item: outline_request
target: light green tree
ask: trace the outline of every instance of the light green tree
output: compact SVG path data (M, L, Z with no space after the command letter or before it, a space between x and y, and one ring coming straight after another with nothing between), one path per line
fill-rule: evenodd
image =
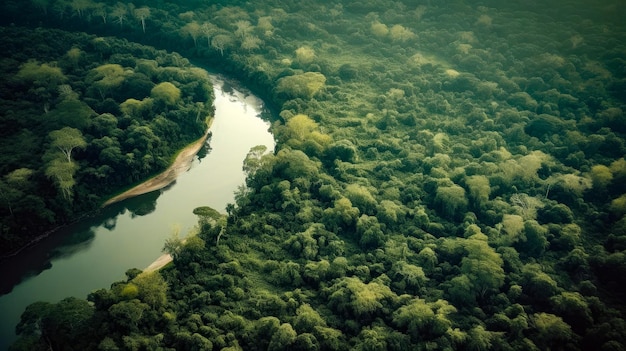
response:
M316 72L305 72L305 73L284 77L279 79L276 89L276 93L283 93L292 98L300 98L311 99L317 93L324 88L326 82L326 78L322 73Z
M111 12L111 16L115 18L115 22L119 24L121 28L126 20L128 13L128 8L125 4L118 2L114 7L112 11Z
M296 311L296 317L294 321L294 329L300 333L310 333L315 331L315 327L327 327L326 322L316 310L308 304L302 304Z
M146 19L150 16L151 12L149 7L143 7L137 8L133 10L133 14L141 23L144 34L146 31Z
M264 163L269 161L273 157L267 154L267 146L263 145L258 145L251 148L243 162L243 166L242 168L248 177L253 174L258 170L264 166ZM263 157L267 155L269 157Z
M120 64L104 64L93 69L90 73L88 81L90 81L95 88L99 91L103 100L108 92L120 86L124 82L126 75L125 69Z
M263 40L254 35L246 35L242 40L240 45L241 49L250 52L259 49L263 43Z
M57 86L67 80L67 78L60 68L47 63L41 63L31 60L21 65L19 70L15 77L20 80L33 84L37 86L48 87L55 90Z
M348 185L345 190L345 194L347 198L351 201L352 205L356 206L362 213L367 214L373 214L377 204L376 200L373 196L368 188L362 185L354 183Z
M290 350L292 345L296 340L297 334L290 323L283 323L278 329L272 336L268 347L268 351Z
M535 333L530 337L540 349L548 350L549 349L566 349L563 345L574 341L579 337L571 330L571 326L564 322L562 318L553 314L540 312L531 316L531 325L534 327Z
M477 296L483 298L490 291L497 291L504 283L505 274L503 267L503 261L499 254L494 249L488 245L485 234L477 234L468 238L463 244L468 255L461 260L461 272L469 277L472 285Z
M221 55L223 55L225 50L229 48L233 45L234 41L233 37L231 35L225 34L216 34L211 40L211 47L219 51Z
M72 152L76 149L80 149L85 148L87 144L83 136L81 131L77 129L68 127L64 127L64 128L50 132L49 136L51 140L51 147L55 148L62 152L66 159L68 163L72 163Z
M397 41L404 42L417 38L417 35L414 33L409 29L401 25L397 24L390 28L389 33L390 36L393 41Z
M469 196L477 205L481 206L486 204L489 199L489 197L491 190L489 180L486 176L482 175L474 175L466 178L466 183L469 189Z
M82 18L85 12L86 11L94 7L95 3L91 0L72 0L69 4L71 8L75 11L79 18Z
M164 307L167 302L167 290L168 286L166 282L158 271L154 271L140 274L131 282L136 285L139 291L138 298L155 309L162 307Z
M304 46L297 48L295 52L296 56L296 59L300 64L305 65L312 63L315 58L315 50L310 47L306 46Z
M389 28L384 24L377 21L373 23L372 22L371 29L372 33L377 37L382 38L386 38L389 33Z
M24 196L27 189L32 186L30 180L30 178L34 172L33 170L26 168L19 168L5 175L4 178L0 182L0 198L2 199L12 216L14 215L13 210L13 204Z
M76 183L74 175L78 168L78 166L73 162L67 162L58 158L54 158L46 167L45 172L46 176L54 181L66 200L70 200L73 193L73 188Z
M465 191L462 187L456 184L449 186L439 186L436 191L435 202L442 212L444 214L449 217L458 217L463 215L467 209L468 202Z
M201 25L197 22L193 21L188 23L180 29L181 33L185 36L190 36L193 41L195 46L197 47L198 42L197 44L198 38L203 34L203 30Z
M181 90L173 84L169 82L163 82L156 85L151 91L151 97L156 100L164 102L167 105L174 105L180 100L181 96Z

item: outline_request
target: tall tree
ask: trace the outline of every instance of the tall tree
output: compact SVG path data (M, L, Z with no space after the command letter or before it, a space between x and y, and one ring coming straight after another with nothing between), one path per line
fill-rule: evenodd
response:
M181 28L181 31L183 35L189 35L192 39L194 43L194 46L198 47L197 46L197 40L203 32L202 26L195 21L192 21Z
M80 149L85 148L87 144L80 130L74 128L68 127L64 127L64 128L50 132L49 136L51 140L51 146L60 150L67 159L68 164L72 162L71 158L73 150L78 148Z
M128 9L126 5L118 2L112 11L111 14L115 19L116 24L117 23L121 25L119 26L122 27L128 13Z
M72 195L73 189L75 183L74 175L78 167L74 162L64 162L60 159L53 159L47 166L45 172L46 176L52 179L56 184L66 200L70 200Z
M139 19L142 25L143 32L145 33L146 29L146 20L150 15L151 13L150 8L146 7L142 7L140 8L134 9L133 14L137 19Z
M0 181L0 197L5 203L12 217L14 215L13 210L13 203L24 196L24 192L27 187L29 187L30 183L29 179L33 173L33 170L26 168L19 168L4 176L4 179Z

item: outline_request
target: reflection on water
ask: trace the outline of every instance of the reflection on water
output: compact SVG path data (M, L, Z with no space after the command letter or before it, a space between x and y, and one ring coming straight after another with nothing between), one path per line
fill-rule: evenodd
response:
M16 285L53 267L52 261L70 257L82 251L89 250L96 236L96 228L102 228L110 232L115 230L119 216L128 214L132 218L149 214L156 210L157 200L162 191L167 189L162 189L120 202L109 206L76 223L61 228L32 247L15 256L3 260L0 265L0 296L9 293ZM174 185L170 184L169 189Z
M176 182L163 189L110 205L91 216L61 229L39 243L16 256L0 262L0 351L5 349L15 339L14 330L20 315L27 305L38 300L56 302L68 296L85 297L90 291L109 286L113 282L123 279L128 268L145 268L160 255L165 240L176 226L184 234L196 225L197 219L192 210L200 206L209 206L224 212L227 203L233 202L234 192L245 180L242 163L250 148L259 145L266 145L270 151L274 148L273 136L268 132L269 124L259 117L268 116L261 101L230 83L223 89L223 81L216 79L216 115L212 125L210 147L206 146L201 150L188 171L180 175Z

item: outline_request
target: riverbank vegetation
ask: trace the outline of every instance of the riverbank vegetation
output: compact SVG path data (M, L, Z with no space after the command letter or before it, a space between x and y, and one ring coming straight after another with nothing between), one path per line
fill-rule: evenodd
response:
M626 101L626 29L619 16L625 10L620 2L607 0L590 4L579 1L527 2L522 5L488 1L365 1L267 1L262 4L237 1L136 2L131 4L90 1L33 1L30 22L116 35L176 50L199 61L214 64L246 82L280 112L272 128L278 144L273 154L254 149L243 163L248 178L225 215L198 210L200 234L183 245L174 245L174 264L147 276L130 269L128 279L92 293L87 300L68 299L56 304L35 304L27 309L18 328L22 337L15 349L60 348L92 349L263 350L618 350L626 348L624 308L626 185L625 105ZM3 15L13 21L11 5L8 1Z
M190 66L188 61L177 55L121 40L49 29L35 29L5 27L0 30L0 40L5 50L2 60L0 90L2 94L0 102L0 146L2 158L0 165L0 246L2 255L18 249L38 235L54 227L65 224L88 211L94 210L109 196L166 168L178 150L202 136L206 129L206 118L212 114L212 87L206 72Z

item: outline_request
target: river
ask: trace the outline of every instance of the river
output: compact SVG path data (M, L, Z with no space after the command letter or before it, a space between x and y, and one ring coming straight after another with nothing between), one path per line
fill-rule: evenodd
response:
M257 145L266 145L270 151L274 149L274 139L269 130L269 123L260 117L267 114L260 99L218 76L213 75L216 113L211 128L212 137L194 160L189 170L178 177L174 183L163 189L110 205L94 216L62 229L31 248L8 260L0 262L0 307L0 350L6 350L15 339L14 329L25 307L36 301L56 302L68 296L84 298L93 290L109 287L111 283L124 279L126 270L133 267L143 269L160 256L165 239L178 229L183 235L197 223L197 218L191 211L198 206L210 206L224 213L227 204L234 202L234 191L246 180L241 165L250 148Z

